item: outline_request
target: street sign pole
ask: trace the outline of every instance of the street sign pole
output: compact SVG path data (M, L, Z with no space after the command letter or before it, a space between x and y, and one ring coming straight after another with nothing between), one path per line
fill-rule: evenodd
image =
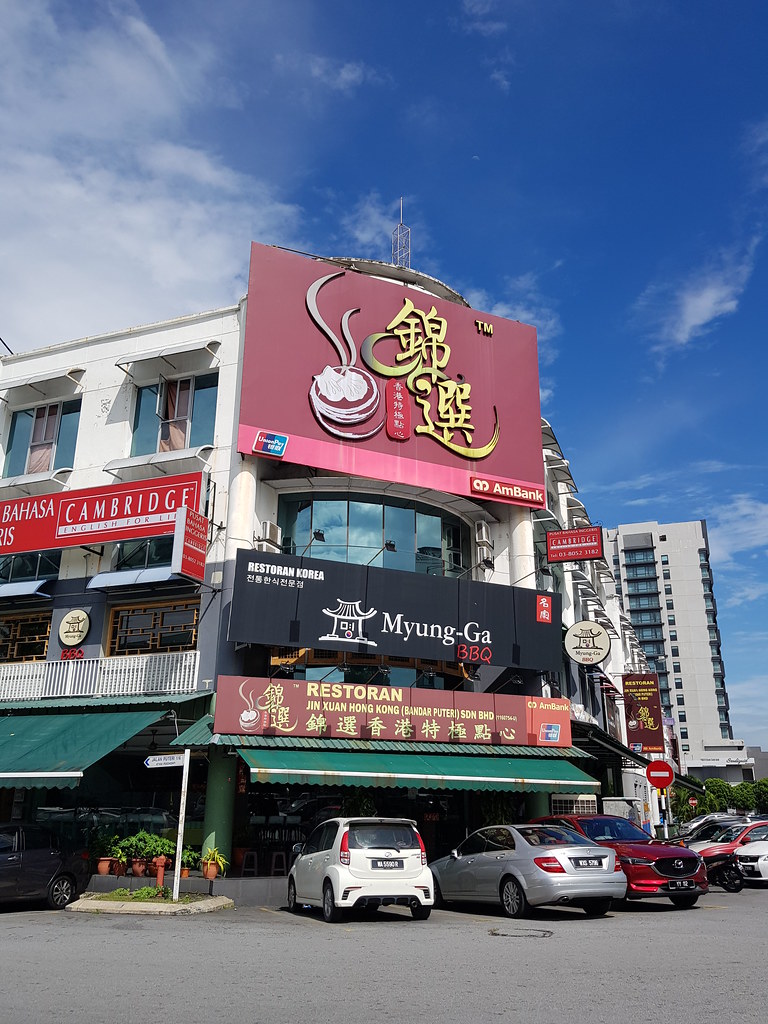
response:
M182 780L176 853L174 871L174 878L172 898L174 903L178 901L182 851L183 849L185 818L190 762L190 748L185 746L184 752Z

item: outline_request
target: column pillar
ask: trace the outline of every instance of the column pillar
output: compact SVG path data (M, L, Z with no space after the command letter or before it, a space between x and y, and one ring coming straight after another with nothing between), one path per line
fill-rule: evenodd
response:
M217 847L219 851L227 860L231 862L234 805L236 782L237 756L229 756L227 749L211 745L208 749L209 764L207 781L202 853L209 847Z

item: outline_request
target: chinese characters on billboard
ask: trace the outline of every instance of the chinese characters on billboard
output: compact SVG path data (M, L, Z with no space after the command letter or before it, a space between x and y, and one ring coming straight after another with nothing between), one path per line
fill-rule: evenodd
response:
M421 689L386 685L378 686L349 683L268 678L222 676L218 677L214 732L226 735L271 735L301 737L378 739L465 744L551 746L568 748L571 744L570 705L567 700L518 695L488 694Z
M664 753L664 738L662 726L661 704L658 675L653 672L643 674L630 674L622 676L625 704L625 713L629 748L638 753Z
M545 505L536 338L535 328L352 270L254 243L252 247L244 349L238 451L350 474L538 507Z

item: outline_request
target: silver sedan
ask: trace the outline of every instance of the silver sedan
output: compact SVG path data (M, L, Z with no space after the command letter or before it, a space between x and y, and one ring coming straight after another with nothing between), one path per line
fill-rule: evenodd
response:
M459 900L500 903L508 917L522 917L530 906L559 904L579 906L590 916L602 916L609 910L613 899L624 899L627 881L613 849L598 845L569 829L554 825L521 824L488 826L473 833L448 855L429 864L435 880L435 903Z

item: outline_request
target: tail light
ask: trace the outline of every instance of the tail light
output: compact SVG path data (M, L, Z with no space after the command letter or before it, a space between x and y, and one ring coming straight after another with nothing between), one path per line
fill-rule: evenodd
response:
M350 856L348 844L348 831L345 831L342 836L340 848L340 863L348 867L350 863Z
M619 872L623 871L621 862L618 856L615 856L614 872Z
M420 835L417 830L416 835L418 840L421 852L421 861L422 865L427 865L427 857L425 847L422 839Z
M554 857L538 857L534 859L534 863L543 870L549 873L565 873L565 870L561 863Z

